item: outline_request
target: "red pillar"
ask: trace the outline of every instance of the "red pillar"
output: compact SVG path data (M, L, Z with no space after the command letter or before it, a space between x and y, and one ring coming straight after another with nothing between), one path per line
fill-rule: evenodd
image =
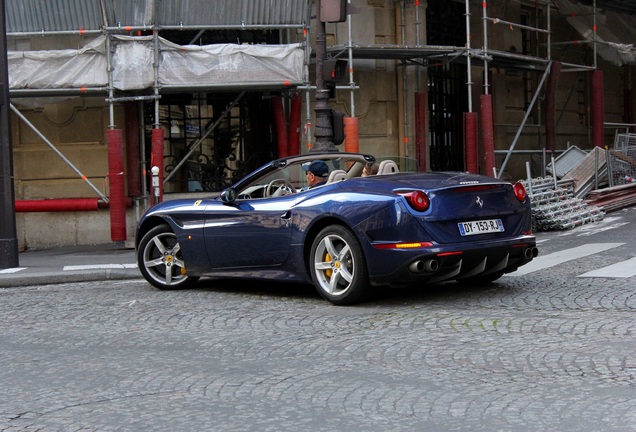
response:
M592 145L604 148L604 117L603 74L601 70L592 71L591 121L592 119Z
M495 156L493 112L492 111L492 95L488 94L480 95L481 111L481 130L483 154L483 164L484 174L490 176L495 176L494 172L495 162Z
M152 138L151 161L150 168L156 165L159 169L159 187L160 191L159 195L160 197L159 202L163 201L163 183L164 161L164 128L156 128L152 130ZM157 204L154 200L153 190L151 193L153 204ZM152 185L152 182L148 183Z
M139 135L139 123L137 105L134 103L127 103L125 106L125 143L127 183L128 196L134 197L138 197L142 195L141 180L140 150Z
M110 194L109 201L111 232L111 241L126 241L126 202L124 182L124 169L123 134L121 129L107 130L106 134L108 145L109 186Z
M427 113L426 92L415 92L415 143L416 147L415 149L418 166L418 170L422 172L427 172L427 130L426 119Z
M470 173L477 174L479 171L477 141L477 114L473 112L464 113L464 122L465 166L466 170Z
M283 103L283 99L281 96L277 96L272 99L276 130L278 147L277 145L278 153L278 157L280 158L288 156L288 151L287 146L288 144L287 129L284 110Z
M300 154L301 124L301 110L302 106L301 95L296 92L292 97L291 102L290 117L288 127L288 154L291 156Z

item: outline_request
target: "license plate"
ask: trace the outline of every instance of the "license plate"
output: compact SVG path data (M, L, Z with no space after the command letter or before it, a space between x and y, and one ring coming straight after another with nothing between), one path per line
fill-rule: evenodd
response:
M458 226L461 236L466 236L487 233L500 232L504 232L504 227L501 219L492 219L490 220L485 220L468 222L464 222L458 223Z

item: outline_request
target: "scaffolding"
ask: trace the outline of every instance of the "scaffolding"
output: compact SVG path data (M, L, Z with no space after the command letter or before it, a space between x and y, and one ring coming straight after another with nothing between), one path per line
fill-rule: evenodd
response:
M482 46L478 48L471 46L471 1L465 0L466 30L467 37L465 46L436 46L421 43L422 24L420 20L421 12L426 6L418 1L401 0L399 4L402 23L402 43L365 45L354 43L349 30L346 44L334 45L327 48L328 55L334 58L348 57L353 71L355 60L374 60L385 59L399 61L404 75L410 66L423 71L440 63L460 62L466 64L467 76L468 111L472 111L473 84L471 75L473 66L482 67L484 72L483 94L490 94L489 72L494 69L511 70L538 75L539 79L526 106L521 124L514 125L498 124L502 127L516 127L516 133L507 150L495 150L495 153L504 157L499 167L495 169L497 178L501 176L513 154L524 154L542 156L545 168L545 149L527 150L515 150L524 129L545 127L541 123L529 124L529 119L533 110L540 110L537 104L553 65L552 47L561 45L576 46L589 44L593 53L589 63L585 64L559 61L559 73L593 72L597 69L598 49L606 59L623 64L633 60L634 49L629 45L603 40L597 36L597 9L595 0L591 5L582 5L570 0L539 0L525 3L535 9L535 22L544 21L542 25L533 26L506 20L495 14L489 14L488 2L481 2ZM517 30L533 35L535 53L493 49L489 44L489 34L495 26L504 27L512 31ZM585 36L583 40L553 41L551 23L554 13L553 6L556 2L562 14L568 14L567 19L580 32ZM414 4L414 19L412 23L415 44L408 44L404 30L406 26L404 9L410 3ZM408 156L413 153L408 136L408 120L404 122L404 154ZM351 112L355 113L353 102L353 92L357 88L352 76L348 86L343 85L338 89L351 90ZM413 118L409 113L405 95L403 99L404 119ZM416 87L420 88L420 73L416 72ZM356 19L355 14L349 18L349 29L352 21ZM406 93L406 78L402 91ZM614 35L606 34L608 38Z
M23 46L22 41L45 36L80 41L85 44L74 49L60 49L8 51L8 59L11 72L10 95L18 106L29 98L81 96L105 96L109 113L108 130L115 129L115 105L128 102L153 102L154 108L151 123L153 128L171 127L160 104L161 97L182 92L236 92L237 98L228 104L222 115L209 123L200 131L201 137L188 144L185 157L167 164L163 183L171 182L190 157L198 161L203 155L194 153L201 148L201 142L213 132L247 91L288 91L307 84L309 79L307 70L311 49L309 42L310 4L307 0L295 1L291 5L285 0L244 0L209 2L200 0L129 2L78 1L77 5L60 4L46 0L35 0L32 6L42 14L50 13L50 17L39 15L20 15L23 6L12 0L8 0L8 38L17 41L16 46ZM199 40L207 29L223 33L251 30L263 32L277 31L280 35L277 44L247 43L220 43L202 45ZM159 36L163 32L183 32L188 30L199 32L186 45L179 45ZM143 191L147 189L144 165L142 170ZM147 157L141 145L141 161ZM183 138L188 125L182 122ZM218 176L235 174L228 170ZM14 112L23 117L14 104ZM57 11L66 11L62 17Z
M148 1L144 13L139 14L134 2L94 2L95 8L89 15L99 17L92 27L72 30L64 27L26 31L9 28L8 38L24 38L49 35L105 38L105 48L90 45L84 54L104 62L103 72L107 74L101 85L82 85L69 81L60 85L33 88L27 84L10 90L11 97L75 95L106 95L110 113L109 128L114 128L114 104L131 101L153 101L155 105L154 127L160 124L159 101L163 93L190 90L234 89L238 91L253 89L305 89L307 116L305 134L311 135L310 89L308 67L311 62L310 32L311 28L311 1L295 1L293 10L286 10L290 2L230 1L216 2L213 6L201 0L189 0L182 2L166 2ZM357 16L349 15L347 22L347 43L327 47L327 54L334 58L347 58L349 62L349 83L336 88L350 91L350 115L356 117L354 93L360 88L354 79L354 63L358 60L377 59L396 60L402 69L402 153L408 158L414 153L413 140L408 140L414 123L408 98L407 69L415 68L415 92L423 86L421 72L436 64L457 63L466 64L468 110L472 111L473 82L472 75L474 66L484 68L483 94L490 94L489 72L494 69L514 70L541 76L534 88L520 124L516 125L516 133L508 149L494 152L505 157L497 170L497 177L502 175L512 154L540 154L543 150L516 150L517 144L525 128L540 128L542 124L529 124L529 119L549 74L552 63L552 47L563 43L578 44L582 41L552 42L551 20L554 2L561 6L575 4L570 0L535 0L526 3L535 10L537 24L543 19L543 26L513 22L489 12L488 2L481 2L482 47L472 47L471 16L476 11L475 2L464 0L466 39L464 46L429 45L422 43L424 4L414 0L401 0L397 3L402 23L399 44L362 45L354 43L352 28ZM209 80L180 82L178 75L171 81L161 81L167 72L159 70L160 56L196 55L188 47L171 45L158 36L160 31L171 30L242 30L246 29L269 29L303 32L302 42L293 51L302 51L301 69L293 72L290 77L280 76L266 80ZM591 44L593 53L591 65L561 62L561 72L594 71L597 66L597 47L623 54L623 61L629 58L628 50L611 42L597 40L596 2L592 2L591 13L584 18L594 22L583 42ZM495 26L533 34L535 53L494 50L489 44L490 34ZM128 68L113 66L120 60L144 67L149 73L141 74ZM408 39L406 8L413 3L412 45ZM273 65L267 69L290 71L290 66ZM58 61L57 53L50 51L46 61ZM130 23L120 22L117 17L137 17ZM153 77L149 82L139 82L140 77ZM138 33L152 33L147 36L129 36ZM250 11L250 16L240 15L242 10ZM54 1L46 7L55 8ZM203 49L197 46L197 55ZM569 20L581 19L573 16Z

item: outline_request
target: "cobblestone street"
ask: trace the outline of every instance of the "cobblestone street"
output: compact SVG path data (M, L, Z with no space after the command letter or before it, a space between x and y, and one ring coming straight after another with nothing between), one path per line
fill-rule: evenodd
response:
M632 430L636 425L636 353L634 314L636 303L632 290L586 283L569 292L565 283L535 289L516 279L503 287L440 287L428 292L406 291L362 307L340 308L327 305L308 287L292 287L236 290L220 286L176 293L156 292L140 281L90 285L77 284L3 291L1 429L6 430L511 430Z
M622 245L560 267L536 271L521 277L505 276L492 285L474 286L450 283L424 289L405 289L378 294L373 300L356 307L335 307L322 300L311 286L202 280L196 289L162 293L139 279L0 289L1 361L0 431L198 431L615 431L636 430L636 303L635 278L576 277L581 273L632 256L633 235L626 225L596 239L592 236L559 238L555 233L540 235L542 255L583 242L622 240Z

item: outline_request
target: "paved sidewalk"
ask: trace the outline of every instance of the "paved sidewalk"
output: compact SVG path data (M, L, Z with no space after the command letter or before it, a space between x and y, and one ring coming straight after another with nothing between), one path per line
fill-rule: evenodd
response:
M19 267L7 269L0 269L0 288L99 280L142 278L136 264L134 249L123 242L116 242L107 244L54 248L50 249L20 252L18 257Z

